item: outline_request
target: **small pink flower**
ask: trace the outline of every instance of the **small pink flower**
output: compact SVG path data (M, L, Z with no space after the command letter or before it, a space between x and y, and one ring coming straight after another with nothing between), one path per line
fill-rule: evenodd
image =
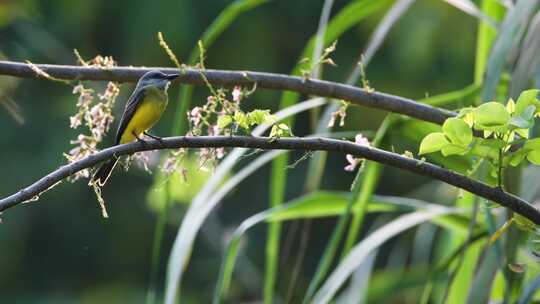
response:
M208 135L211 136L216 136L220 135L220 130L218 126L217 125L213 125L208 127Z
M238 86L235 86L232 91L233 101L238 103L239 101L240 103L242 93L241 90L242 89Z
M355 170L357 165L361 162L361 159L355 158L351 154L347 154L346 156L346 160L350 163L348 165L344 167L345 172L346 171L350 171L351 172Z
M216 155L217 159L222 159L225 155L225 150L222 146L222 148L216 148Z
M370 146L369 140L361 134L360 133L355 136L355 143L364 146Z
M82 124L82 113L78 113L75 115L70 117L70 127L74 129L75 129Z
M346 161L347 160L349 164L343 169L346 171L354 171L358 165L359 164L361 163L363 159L361 158L356 158L352 155L347 153L346 157ZM361 134L357 134L355 137L355 142L356 144L368 147L370 146L369 140Z
M202 117L202 112L200 107L194 107L189 113L189 118L193 123L195 127L198 127L201 121Z
M334 112L331 116L331 117L327 126L329 128L333 127L335 123L336 117L336 115L334 115Z

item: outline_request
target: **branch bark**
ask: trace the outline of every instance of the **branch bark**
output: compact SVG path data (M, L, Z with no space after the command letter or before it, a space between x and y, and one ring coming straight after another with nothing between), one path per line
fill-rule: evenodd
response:
M239 147L269 150L276 149L286 150L325 151L330 151L353 155L412 172L437 179L490 200L510 209L535 223L540 225L540 210L518 197L465 176L426 162L371 147L363 146L348 141L323 138L282 138L278 139L265 137L235 136L202 136L192 137L180 136L165 138L161 141L149 140L145 144L135 142L108 148L74 163L63 166L47 175L29 186L10 196L0 200L0 212L25 201L33 199L72 174L110 158L114 155L118 156L130 154L140 151L180 148L225 147Z
M230 87L235 85L250 86L256 84L258 88L292 91L304 94L345 100L358 105L384 110L405 115L425 121L441 124L448 118L457 115L454 112L431 106L398 96L377 92L370 92L353 86L327 81L280 74L246 71L233 71L205 69L201 70L186 68L175 81L186 84L205 85L203 74L211 84ZM108 80L122 82L135 82L146 72L152 69L159 69L165 72L178 72L178 69L158 67L154 68L132 67L124 67L104 68L62 65L36 64L34 65L56 78L70 80ZM41 78L29 65L25 63L6 61L0 61L0 75L8 75L25 78Z

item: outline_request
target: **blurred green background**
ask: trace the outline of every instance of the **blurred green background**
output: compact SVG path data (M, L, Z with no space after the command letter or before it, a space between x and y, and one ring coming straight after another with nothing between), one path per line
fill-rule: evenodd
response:
M0 235L0 303L143 303L148 287L152 238L157 215L148 205L146 197L153 180L152 176L137 168L133 168L127 173L118 170L104 191L110 218L102 219L93 191L82 181L62 184L42 196L39 201L19 206L1 214ZM83 57L89 59L98 54L113 56L119 65L171 66L170 61L158 44L155 33L162 31L168 43L181 61L186 59L202 33L230 1L218 0L194 1L131 1L3 0L0 4L0 52L9 60L64 64L77 64L72 49L77 48ZM377 90L416 99L465 87L472 82L474 57L476 20L440 1L418 0L395 27L366 70L370 83ZM3 166L0 178L0 196L9 195L66 162L62 154L70 150L70 142L80 131L69 128L69 117L75 113L76 98L68 87L45 80L19 79L10 95L19 107L25 123L18 124L8 112L0 107L0 155ZM297 62L308 39L316 32L323 0L275 0L245 13L230 26L208 50L206 67L220 69L253 70L287 74ZM210 222L206 222L194 248L183 287L185 303L208 303L216 280L226 238L242 220L268 206L268 171L266 167L241 184L213 214ZM260 299L266 230L263 225L250 233L238 272L239 278L233 287L239 298L247 301ZM342 36L332 57L338 66L325 68L325 79L343 82L385 11L379 11ZM305 265L299 279L300 288L308 283L326 241L334 226L334 219L323 219L313 225ZM426 179L392 169L386 169L376 192L381 194L408 195L411 187L426 183ZM346 163L342 155L331 155L323 182L324 189L347 190L354 175L342 170ZM383 116L382 112L364 108L351 107L345 130L375 130ZM174 206L166 231L159 276L159 293L163 292L166 259L186 205ZM246 109L259 108L278 109L280 92L259 91L245 103ZM306 162L291 170L286 195L291 198L299 195L304 183ZM156 135L166 136L171 128L173 112L171 107L154 131ZM392 130L392 145L399 151L414 149L398 130ZM294 128L296 136L309 133L308 114L301 114ZM119 115L133 85L124 84L114 112ZM205 88L196 88L193 104L204 104L208 93ZM287 278L294 262L292 258L284 261L280 278ZM414 236L405 234L397 246L409 246ZM171 104L177 102L178 86L170 88ZM278 281L278 293L286 293L286 282ZM336 1L334 13L350 1ZM12 78L1 77L0 83L13 82ZM105 82L86 85L102 88Z

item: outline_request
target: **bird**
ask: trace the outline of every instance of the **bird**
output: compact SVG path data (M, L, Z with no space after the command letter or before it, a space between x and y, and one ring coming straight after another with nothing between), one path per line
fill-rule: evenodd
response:
M145 73L139 80L134 90L126 103L116 134L115 145L128 143L137 140L143 142L142 134L161 141L161 138L147 133L160 119L168 104L168 96L167 91L171 81L179 76L179 73L166 74L158 70L152 70ZM118 160L118 156L114 156L101 165L92 177L90 184L95 184L99 186L104 186L109 178Z

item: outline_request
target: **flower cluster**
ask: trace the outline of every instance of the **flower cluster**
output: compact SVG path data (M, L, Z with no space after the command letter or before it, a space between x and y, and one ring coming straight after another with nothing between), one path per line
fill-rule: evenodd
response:
M181 167L181 163L184 157L187 153L187 149L181 148L179 149L171 150L171 151L168 156L164 161L161 167L162 171L167 175L170 175L180 170L183 172L183 168Z
M349 103L342 101L342 104L338 110L332 113L330 120L328 124L328 128L334 127L337 118L341 119L340 120L339 126L342 127L345 125L345 119L347 114L347 110Z
M240 108L240 103L242 99L252 93L252 91L243 91L241 87L235 86L231 93L232 100L227 99L226 91L222 89L213 90L214 94L208 97L207 101L204 105L195 107L186 114L191 127L188 135L198 136L204 134L211 136L217 136L223 134L227 131L230 133L234 132L235 127L232 123L234 119L233 117L244 114ZM206 170L209 164L214 164L219 159L223 158L225 154L224 148L202 148L199 152L199 167ZM225 117L231 120L225 126L222 122ZM176 162L170 161L171 164Z
M343 169L346 171L354 171L358 165L362 163L363 159L364 158L356 158L352 155L347 153L346 158L346 160L350 163ZM364 146L370 146L369 140L361 134L357 134L355 138L355 143Z
M97 152L97 145L102 141L109 130L114 118L112 114L113 107L120 90L118 83L110 81L107 85L103 93L96 93L93 89L84 87L83 83L76 85L73 89L73 94L78 95L77 108L77 113L70 117L70 127L77 130L82 124L88 128L89 134L84 132L78 135L76 140L69 141L71 144L76 146L65 155L69 163L77 161L87 156ZM113 66L115 64L112 57L107 57L97 56L88 63L86 63L105 68ZM90 173L88 169L80 171L71 178L72 182L83 177L89 177Z

